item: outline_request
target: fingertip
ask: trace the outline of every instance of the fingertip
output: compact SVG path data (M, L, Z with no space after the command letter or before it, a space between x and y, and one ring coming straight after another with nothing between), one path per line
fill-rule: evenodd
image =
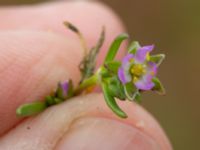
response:
M6 8L1 10L0 17L3 21L0 25L0 29L5 30L17 30L21 29L49 31L55 32L77 40L76 36L64 27L63 22L68 21L72 23L78 27L83 34L86 39L89 48L93 47L96 43L101 32L102 26L106 26L106 39L99 56L98 63L99 64L101 63L104 56L114 38L119 34L125 31L125 26L119 16L115 13L113 9L101 2L93 1L61 1L59 2L54 2L31 6L26 6ZM125 43L121 48L120 52L118 53L118 57L123 55L124 51Z
M99 150L103 149L114 150L134 150L132 149L139 150L156 150L160 149L159 145L152 139L137 129L125 124L118 121L105 118L87 117L89 118L84 118L77 120L71 125L70 130L62 139L57 145L56 150L72 150L76 149L76 150L80 149L80 150L85 148L88 150Z
M30 145L35 149L48 147L48 149L54 149L58 150L67 149L85 149L92 150L105 149L114 150L127 149L156 150L173 150L165 134L158 123L151 115L139 106L135 104L125 103L127 102L120 103L120 106L127 112L129 117L126 119L117 118L106 105L102 95L96 94L92 94L86 96L74 98L66 102L51 108L34 118L26 121L13 130L0 142L0 147L3 141L9 140L13 145L18 142L18 146L19 148ZM26 138L27 140L25 145L19 142ZM27 126L32 129L28 132L26 130ZM33 141L40 141L39 145Z
M59 81L70 79L73 79L75 83L79 78L79 74L78 65L80 61L82 56L81 49L78 44L74 40L66 38L58 34L53 33L49 32L33 31L21 30L15 31L8 31L0 32L0 39L2 42L0 45L1 52L0 55L1 58L0 63L0 75L3 80L0 80L0 94L1 98L0 105L0 135L5 132L16 124L19 120L19 118L16 118L16 108L21 104L34 101L42 100L44 97L46 95L53 91Z

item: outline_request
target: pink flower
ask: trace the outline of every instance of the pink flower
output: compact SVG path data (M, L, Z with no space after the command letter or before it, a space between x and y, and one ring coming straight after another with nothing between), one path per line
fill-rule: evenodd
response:
M157 65L149 60L149 53L153 50L154 46L152 45L148 46L146 46L138 48L135 54L130 54L130 53L125 56L122 62L122 64L118 71L118 76L120 80L123 84L125 84L129 82L133 82L137 89L144 90L150 90L154 87L154 83L152 82L152 78L156 76L157 70Z

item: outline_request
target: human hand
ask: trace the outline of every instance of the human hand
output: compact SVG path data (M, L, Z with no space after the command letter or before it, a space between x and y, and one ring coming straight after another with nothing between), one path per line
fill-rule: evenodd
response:
M61 2L55 3L30 6L0 8L0 14L1 21L0 28L0 68L1 72L0 89L0 98L0 150L71 150L96 150L100 149L109 150L172 150L169 142L161 128L151 115L138 105L127 102L119 104L128 113L129 119L122 119L115 116L107 107L101 94L92 94L85 96L80 96L67 101L61 104L49 108L39 115L23 120L16 117L15 111L18 106L26 102L41 99L53 89L54 89L58 81L71 78L75 81L79 81L79 76L78 65L82 57L82 50L78 41L72 33L68 32L61 23L66 20L72 22L81 29L90 46L94 45L99 35L102 25L106 25L106 39L98 61L101 62L101 59L114 37L124 30L123 25L114 13L108 8L98 3L84 2Z

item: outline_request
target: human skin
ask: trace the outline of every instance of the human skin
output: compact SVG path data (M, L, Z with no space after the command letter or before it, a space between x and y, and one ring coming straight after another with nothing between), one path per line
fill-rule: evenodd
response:
M61 23L66 20L70 21L80 28L86 38L89 47L94 45L98 38L102 25L106 26L106 39L98 60L99 65L105 53L114 37L125 30L119 18L106 6L96 2L58 2L56 3L47 3L33 6L5 7L0 7L0 17L1 21L0 26L0 98L0 150L84 150L154 150L171 150L172 148L168 139L157 121L144 109L136 104L127 101L119 104L128 115L128 119L123 119L116 117L106 105L102 94L91 94L83 96L78 96L56 106L49 108L40 114L36 116L25 119L16 117L15 112L16 108L21 104L28 102L42 99L56 87L58 81L66 80L72 78L74 82L78 82L80 75L77 67L83 55L83 51L76 36L66 29ZM118 57L122 56L124 52L124 46L122 49Z

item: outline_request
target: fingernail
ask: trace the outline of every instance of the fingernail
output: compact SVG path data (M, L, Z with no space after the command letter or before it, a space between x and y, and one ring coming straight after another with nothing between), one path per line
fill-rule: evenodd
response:
M159 146L152 138L133 126L122 123L118 121L104 118L94 118L89 117L91 118L83 118L78 120L73 123L69 129L66 134L58 144L56 148L56 150L160 150Z

